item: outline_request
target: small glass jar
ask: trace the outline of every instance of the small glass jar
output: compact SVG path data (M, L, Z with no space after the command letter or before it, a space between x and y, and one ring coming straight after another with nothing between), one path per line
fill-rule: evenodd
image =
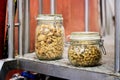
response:
M71 64L75 66L95 66L99 64L100 64L101 57L102 57L101 53L105 53L103 54L107 53L105 52L105 48L103 46L103 41L102 41L100 36L98 32L73 32L70 36L70 45L68 51L68 57Z
M38 25L37 23L35 38L35 51L38 58L38 59L45 60L49 60L58 59L62 58L62 54L64 49L64 33L63 20L62 15L54 15L46 14L42 15L42 14L38 16L37 19Z

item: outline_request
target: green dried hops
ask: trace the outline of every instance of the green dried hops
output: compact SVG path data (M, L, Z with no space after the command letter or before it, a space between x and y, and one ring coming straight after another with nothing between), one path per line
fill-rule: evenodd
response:
M71 45L69 48L68 53L68 57L71 63L72 64L76 66L93 66L98 65L100 61L102 56L100 51L98 47L95 45L88 45L90 44L86 45L80 44L82 45Z

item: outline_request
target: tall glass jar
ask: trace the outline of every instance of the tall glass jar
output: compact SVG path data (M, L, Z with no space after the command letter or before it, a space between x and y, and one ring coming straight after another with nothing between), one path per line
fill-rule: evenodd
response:
M62 58L62 55L64 47L64 33L63 20L62 15L57 15L43 14L42 16L42 14L38 16L37 19L38 24L37 22L37 24L35 38L35 51L38 58L44 60L49 60L58 59Z
M95 66L99 64L100 64L101 57L102 57L101 53L105 53L104 54L106 53L103 45L103 41L102 41L100 36L98 32L73 32L70 36L70 45L68 51L68 57L71 64L75 66Z

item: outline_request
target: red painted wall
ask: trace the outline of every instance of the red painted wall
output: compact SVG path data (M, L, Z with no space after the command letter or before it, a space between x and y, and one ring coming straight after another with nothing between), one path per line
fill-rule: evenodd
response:
M5 31L5 24L6 12L6 8L7 0L1 0L0 3L1 7L0 8L0 59L4 58L1 56L3 56L4 44L4 37L5 33L4 35Z

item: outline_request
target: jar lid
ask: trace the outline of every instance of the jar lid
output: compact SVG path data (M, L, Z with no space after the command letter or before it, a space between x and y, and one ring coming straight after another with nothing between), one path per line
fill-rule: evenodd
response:
M100 38L101 38L99 33L97 32L72 32L70 36L70 40L100 40Z
M40 20L63 20L63 19L61 14L53 14L55 15L49 14L39 14L37 18L35 19Z

